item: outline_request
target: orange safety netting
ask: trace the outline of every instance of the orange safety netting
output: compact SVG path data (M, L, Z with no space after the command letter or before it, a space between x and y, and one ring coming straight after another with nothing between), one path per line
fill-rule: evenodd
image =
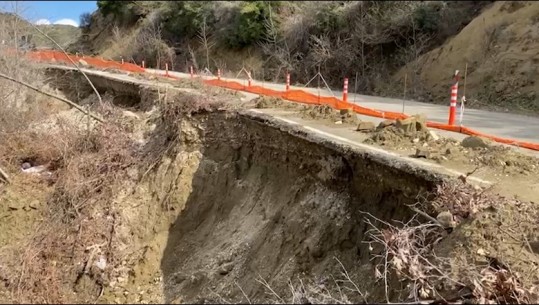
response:
M49 50L43 50L39 51L27 52L27 57L34 60L41 61L56 62L67 63L71 63L71 60L76 63L82 60L91 66L104 69L111 68L131 72L135 72L142 73L146 70L132 63L119 63L114 61L110 61L86 56L67 55L62 52Z
M368 116L394 120L399 119L404 119L409 117L408 115L401 113L377 110L364 107L351 103L345 102L334 97L324 97L300 90L278 91L257 86L245 86L237 82L213 79L203 81L207 84L231 89L244 91L261 95L279 97L287 100L309 104L322 105L328 105L336 109L351 109L356 113ZM539 144L533 143L498 137L482 133L466 127L445 124L428 121L427 126L433 128L470 135L479 136L487 138L497 142L516 146L539 151Z
M291 101L316 105L328 105L335 109L350 109L358 114L375 117L394 120L408 118L408 115L401 113L372 109L360 106L356 104L345 102L334 97L328 97L320 96L301 90L278 91L258 86L245 86L237 82L213 79L211 80L204 80L205 84L216 86L268 96L277 97ZM82 59L89 65L100 68L112 68L132 72L145 72L145 69L134 64L128 63L121 63L99 59L92 57L85 57L70 55L66 56L63 52L46 50L48 51L36 51L28 53L28 57L35 60L44 61L52 61L70 63L69 57L76 62ZM484 137L497 142L539 151L539 144L498 137L482 133L466 127L444 124L430 121L426 123L428 127L471 135ZM177 79L179 78L168 75L162 75L170 78Z

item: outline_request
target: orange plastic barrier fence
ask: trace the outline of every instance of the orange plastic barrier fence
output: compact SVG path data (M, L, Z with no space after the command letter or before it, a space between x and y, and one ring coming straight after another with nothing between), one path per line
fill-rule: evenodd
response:
M258 86L245 86L237 82L214 79L210 80L203 80L206 84L240 91L244 91L261 95L277 97L296 102L317 105L328 105L335 109L351 109L356 113L368 116L394 120L408 118L408 115L401 113L377 110L364 107L352 103L346 102L334 97L326 97L320 96L301 90L278 91ZM34 60L41 61L52 61L70 63L70 57L75 63L82 59L89 65L101 68L112 68L125 71L142 73L147 70L134 64L128 63L121 63L99 59L94 57L67 55L61 52L49 50L37 51L27 53L28 57ZM539 144L498 137L482 133L466 127L450 125L430 121L426 123L428 127L487 138L497 142L539 151ZM161 75L169 78L177 79L179 78L169 75Z
M279 97L287 100L309 104L322 105L328 105L336 109L351 109L356 113L368 116L394 120L399 119L404 119L409 117L408 115L401 113L386 111L382 111L363 107L353 103L345 102L334 97L324 97L300 90L278 91L257 86L248 87L236 82L213 79L203 81L207 84L217 86L269 96ZM508 139L485 134L466 127L450 125L428 121L427 126L433 128L487 138L497 142L539 151L539 144Z
M132 63L120 63L113 61L109 61L92 57L86 57L71 55L67 55L62 52L49 50L43 50L41 51L35 51L27 53L28 58L38 61L57 62L67 63L69 64L71 63L70 59L76 63L82 60L91 66L99 68L111 68L131 72L142 73L146 70Z

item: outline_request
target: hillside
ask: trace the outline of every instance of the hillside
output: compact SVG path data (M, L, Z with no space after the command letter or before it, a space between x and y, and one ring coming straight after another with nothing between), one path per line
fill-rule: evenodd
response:
M57 46L31 26L29 22L25 20L8 13L0 13L0 24L2 28L0 31L0 36L9 44L10 41L14 41L15 37L17 36L20 42L24 42L31 46L38 48L42 48L57 49ZM67 25L60 25L52 24L50 25L38 25L37 27L64 48L79 40L81 32L80 28Z
M470 106L476 106L492 108L499 110L510 110L528 113L539 113L539 85L536 81L539 71L538 65L539 61L539 2L517 2L497 2L476 18L457 35L449 40L443 45L421 56L416 64L420 67L419 74L422 82L433 94L433 101L445 103L448 99L450 77L454 70L459 69L463 75L468 63L468 78L466 82L466 95ZM396 78L401 80L404 73L413 63L400 71Z
M69 25L52 24L50 25L39 25L39 28L50 37L55 40L58 44L64 48L67 47L78 40L81 33L80 28ZM34 30L31 42L35 43L37 48L48 48L57 49L56 45L48 39Z
M510 1L423 1L382 2L372 1L265 2L261 1L201 1L157 2L140 1L124 2L98 1L98 10L88 18L88 22L79 41L71 46L70 50L91 53L118 60L122 58L139 63L144 59L148 67L164 67L165 61L175 70L185 71L191 65L200 70L206 67L214 71L218 68L234 75L244 67L252 71L255 78L283 81L286 69L291 72L292 82L305 85L319 70L331 87L341 88L343 77L350 77L352 91L375 95L412 98L433 103L447 103L453 73L458 68L463 76L467 62L466 95L470 106L539 114L538 88L534 81L537 56L534 39L537 34L536 24L539 4L534 2Z

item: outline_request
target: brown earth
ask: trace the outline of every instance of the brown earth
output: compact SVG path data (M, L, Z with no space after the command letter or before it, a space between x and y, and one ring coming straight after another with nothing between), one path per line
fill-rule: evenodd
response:
M512 174L533 175L539 173L539 159L535 157L522 154L509 147L495 144L486 139L481 139L477 140L483 145L477 146L469 145L466 141L477 137L469 137L462 142L457 140L438 136L435 140L428 131L411 133L407 133L400 129L393 126L390 126L376 130L370 136L364 143L377 144L385 147L389 147L393 150L408 151L419 151L428 153L427 159L430 159L442 164L453 162L472 165L480 167L488 167L506 174Z
M467 65L466 94L468 106L498 110L520 112L526 114L537 114L539 110L539 84L535 81L539 72L537 63L539 59L538 46L539 30L539 3L532 1L497 1L475 18L457 35L451 38L443 45L421 56L416 63L411 63L396 74L395 79L402 83L405 72L410 71L415 64L419 66L419 77L425 89L432 93L431 101L437 103L447 103L453 74L458 69L463 77ZM460 81L459 97L462 93L464 81Z

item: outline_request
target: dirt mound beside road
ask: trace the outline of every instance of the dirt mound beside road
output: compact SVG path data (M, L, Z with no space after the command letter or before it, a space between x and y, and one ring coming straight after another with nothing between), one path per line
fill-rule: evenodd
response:
M309 106L311 105L303 105L299 112L303 118L321 120L328 120L336 123L340 122L341 123L356 125L361 121L357 118L356 114L349 110L336 110L331 107L327 105Z
M302 106L295 103L289 102L277 97L260 96L251 101L255 103L255 108L263 109L264 108L277 108L294 109L298 109Z
M370 137L363 142L370 144L375 144L395 150L410 150L412 149L416 151L415 157L422 157L434 160L440 163L449 162L456 162L495 169L505 174L522 174L527 175L539 173L539 159L535 157L522 154L509 147L496 144L486 139L473 136L468 137L461 141L449 138L438 136L436 132L423 127L419 130L415 129L408 130L399 124L397 119L397 123L389 122L381 123L377 129L371 133Z

